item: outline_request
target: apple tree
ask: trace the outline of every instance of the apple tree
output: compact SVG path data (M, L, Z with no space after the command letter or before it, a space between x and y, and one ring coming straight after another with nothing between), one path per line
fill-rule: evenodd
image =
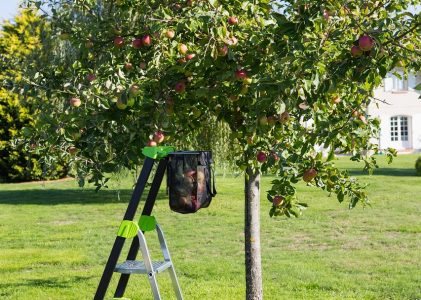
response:
M366 115L366 107L373 99L373 90L381 84L383 77L397 65L409 70L420 67L420 16L407 11L408 5L421 3L417 1L343 1L193 0L181 1L167 0L69 1L27 1L42 10L51 23L53 38L45 41L46 60L27 66L27 83L42 95L48 95L50 101L41 104L37 125L30 135L37 137L47 156L50 151L62 151L72 159L81 179L88 177L99 187L106 181L105 173L115 171L122 167L132 168L141 163L140 149L147 144L151 146L161 142L173 144L189 142L199 132L210 134L208 128L221 123L228 128L230 143L234 145L232 159L245 176L245 251L247 299L263 299L260 254L260 173L274 173L278 175L266 197L272 203L271 216L297 216L306 204L297 201L295 185L301 181L336 195L339 202L348 201L351 208L359 202L369 203L363 185L335 166L335 153L350 153L352 161L364 161L366 169L370 170L377 166L373 156L379 149L370 139L378 134L379 121ZM392 158L395 152L389 148L387 157Z

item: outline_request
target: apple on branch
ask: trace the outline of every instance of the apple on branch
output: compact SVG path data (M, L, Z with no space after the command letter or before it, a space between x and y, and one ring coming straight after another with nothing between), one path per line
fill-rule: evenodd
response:
M374 45L374 41L371 36L365 35L361 37L360 37L358 41L359 48L364 51L370 51Z
M160 130L156 131L153 135L153 141L154 141L158 144L162 143L164 141L165 137L164 133L161 131Z
M275 206L279 206L283 204L284 202L284 197L280 196L281 195L276 195L273 199L273 205Z
M259 151L256 156L257 161L261 163L263 163L267 160L267 156L265 152L261 151Z
M175 35L175 31L170 29L168 30L166 30L165 34L168 39L173 39Z
M186 89L186 85L184 81L179 81L181 82L176 83L175 87L175 91L178 93L184 93Z
M115 47L119 48L123 46L124 44L124 38L120 36L116 36L118 37L115 37L113 42L114 42Z
M352 45L351 51L351 55L354 57L360 57L363 53L363 52L360 48L360 47L354 45L353 47Z
M247 71L246 71L242 69L238 70L236 70L234 75L237 80L245 80L247 77Z
M178 49L179 53L185 55L188 51L188 47L184 44L179 44Z
M290 121L290 115L288 111L284 111L284 112L280 114L279 119L279 120L281 124L285 124L288 123L289 119Z
M303 180L308 183L309 182L313 180L317 175L317 171L313 168L306 170L303 175Z
M142 40L139 38L135 38L132 42L132 44L133 48L138 49L140 49L142 46Z
M153 147L157 146L157 143L153 140L149 140L147 144L148 147Z
M150 46L152 43L152 41L150 35L144 35L142 38L142 45L148 47L146 46Z
M81 100L79 98L73 97L69 100L70 106L75 107L79 107L81 104Z
M237 25L238 23L238 18L234 16L232 16L228 18L228 23L231 25Z
M227 55L229 50L228 46L224 44L224 45L219 48L218 51L218 55L221 56L225 56Z

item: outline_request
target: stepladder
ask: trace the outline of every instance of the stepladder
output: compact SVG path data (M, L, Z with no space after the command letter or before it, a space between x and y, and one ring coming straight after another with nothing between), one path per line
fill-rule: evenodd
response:
M143 264L144 268L147 272L145 261L136 263L136 258L138 253L144 254L140 248L140 241L142 240L146 243L142 227L141 222L146 217L151 215L160 186L164 178L168 162L167 155L175 150L173 147L145 147L142 151L146 158L136 184L130 201L128 205L110 253L93 299L96 300L102 300L106 299L106 293L112 278L116 271L116 267L126 240L132 239L131 245L126 260L138 265ZM144 204L139 223L133 222L140 200L156 162L157 163L152 182ZM128 282L132 273L126 272L120 272L120 277L114 295L114 299L123 299ZM151 272L143 274L153 274L151 280L156 281L156 274L166 269L170 269L170 275L173 268L172 263L165 263L166 260L164 256L164 265L154 265L149 254L150 267ZM152 228L163 235L162 230L156 228L155 224ZM139 229L143 233L139 238ZM167 246L165 252L169 254ZM172 265L172 269L168 268Z
M118 234L127 238L132 237L137 238L139 242L139 251L143 260L127 260L122 263L116 265L114 272L125 274L140 274L148 276L154 300L162 300L157 279L157 275L167 270L171 278L172 284L177 300L184 300L175 270L162 229L153 216L141 216L138 224L131 221L123 221ZM144 233L153 231L157 232L156 233L159 241L160 249L162 253L163 260L156 261L152 259Z

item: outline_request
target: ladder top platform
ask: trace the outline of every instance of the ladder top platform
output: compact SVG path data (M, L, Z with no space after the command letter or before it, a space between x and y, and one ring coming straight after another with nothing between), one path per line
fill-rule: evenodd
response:
M148 272L143 261L129 260L128 260L123 263L119 264L117 264L115 268L115 272L125 274L148 274ZM159 273L167 269L172 266L172 262L170 261L152 261L152 265L154 273Z

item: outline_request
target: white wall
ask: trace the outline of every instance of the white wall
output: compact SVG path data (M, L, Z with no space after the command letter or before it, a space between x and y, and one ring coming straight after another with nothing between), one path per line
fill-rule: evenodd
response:
M413 134L413 148L416 149L421 149L421 114L415 114L413 117L413 128L412 126ZM421 102L421 98L419 101Z
M376 90L374 94L375 98L386 101L388 104L377 101L372 101L366 112L373 117L378 117L381 121L381 129L380 146L381 150L390 147L400 150L406 149L406 147L391 141L390 132L390 118L393 116L406 116L410 117L410 139L413 149L421 149L421 99L419 99L420 93L412 88L421 81L421 73L418 73L418 76L410 75L408 79L408 91L393 91L393 81L397 78L389 74L389 78L385 79L384 86Z

